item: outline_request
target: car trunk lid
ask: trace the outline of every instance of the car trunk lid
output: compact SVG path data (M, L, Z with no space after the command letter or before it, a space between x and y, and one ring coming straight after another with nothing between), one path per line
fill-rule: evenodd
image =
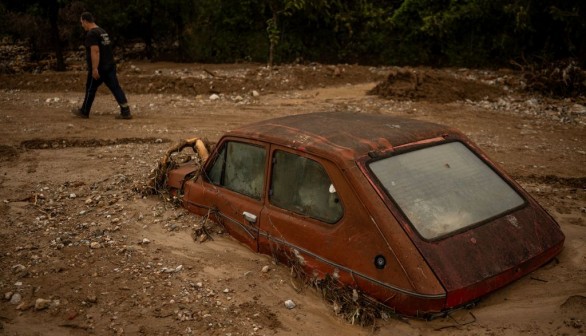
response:
M446 290L447 294L446 308L452 308L477 299L529 273L545 263L559 253L563 244L564 237L556 223L540 209L530 202L526 207L464 232L433 242L414 237L414 242Z

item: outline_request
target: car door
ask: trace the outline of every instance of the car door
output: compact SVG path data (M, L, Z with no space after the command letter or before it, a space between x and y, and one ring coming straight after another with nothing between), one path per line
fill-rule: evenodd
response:
M274 255L285 261L291 258L293 253L298 258L303 258L303 264L311 263L316 269L324 266L313 263L317 259L334 259L332 245L335 245L336 236L335 232L340 229L339 222L345 213L333 180L329 176L323 162L318 162L317 158L308 158L288 149L273 145L271 164L270 180L265 212L262 217L259 250L263 253Z
M227 138L220 143L213 159L205 168L201 186L203 190L202 205L214 213L232 236L249 246L254 251L258 251L258 225L263 205L265 192L267 159L268 146L260 142L248 141Z

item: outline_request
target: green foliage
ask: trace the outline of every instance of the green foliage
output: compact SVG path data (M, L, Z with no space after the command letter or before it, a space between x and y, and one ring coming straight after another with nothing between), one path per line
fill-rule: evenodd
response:
M0 5L0 35L31 40L38 48L52 40L41 37L50 25L47 18L48 4L57 4L59 8L59 28L61 41L71 41L67 47L74 48L83 42L83 33L79 27L78 17L82 10L91 10L99 24L108 30L117 46L142 41L147 45L146 58L204 62L231 62L244 60L259 62L291 62L297 60L338 63L347 62L374 64L454 66L503 66L511 61L535 63L574 57L586 66L586 2L582 0L358 0L354 1L332 0L130 0L122 2L111 0L94 1L80 0L4 0Z

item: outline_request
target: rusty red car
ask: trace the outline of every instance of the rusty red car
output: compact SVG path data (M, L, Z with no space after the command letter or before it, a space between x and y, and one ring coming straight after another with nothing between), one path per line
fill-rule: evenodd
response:
M229 131L220 139L201 168L189 162L169 170L167 177L167 188L178 197L185 208L199 215L213 214L212 219L222 223L231 235L255 251L280 256L293 256L316 276L335 275L343 284L355 289L403 315L429 317L472 303L547 263L562 250L565 237L556 221L525 191L459 130L433 123L390 116L345 112L320 112L264 120Z

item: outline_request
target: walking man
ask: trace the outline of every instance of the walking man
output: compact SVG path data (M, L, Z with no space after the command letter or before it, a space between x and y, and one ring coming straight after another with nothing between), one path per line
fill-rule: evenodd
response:
M81 24L86 33L85 45L86 49L86 56L88 71L85 96L81 108L76 108L72 111L74 115L83 118L88 118L98 87L103 83L110 89L120 107L120 115L116 116L117 119L131 119L132 117L125 94L119 84L116 73L116 65L114 59L111 43L108 33L96 24L92 14L88 12L81 13Z

